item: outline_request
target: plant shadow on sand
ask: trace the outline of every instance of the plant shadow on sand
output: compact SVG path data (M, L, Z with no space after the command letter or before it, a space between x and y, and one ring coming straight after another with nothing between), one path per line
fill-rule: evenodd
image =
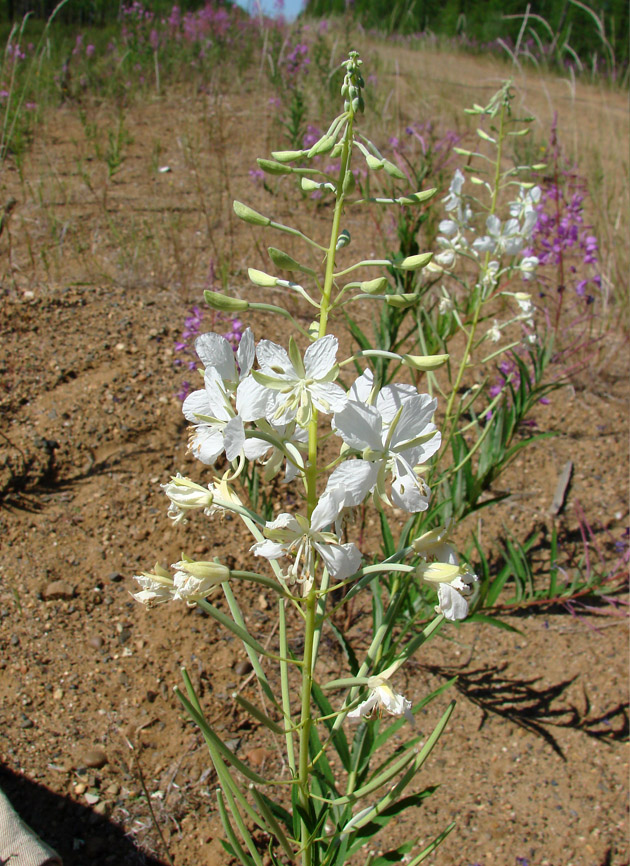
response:
M581 710L572 703L560 703L566 690L575 682L576 676L549 686L537 686L541 678L523 679L504 676L508 663L488 668L484 667L464 671L432 665L429 670L436 675L447 678L457 675L455 687L465 698L477 706L483 714L478 728L481 729L491 715L498 716L542 738L564 762L567 758L549 727L569 728L581 732L601 742L613 743L626 741L630 733L629 702L621 702L599 715L592 715L591 702L584 687L583 694L585 707Z
M5 765L0 765L0 786L16 811L41 839L54 848L62 859L64 866L79 866L88 862L94 866L165 866L165 862L139 850L124 829L91 809L72 800L68 797L56 794L47 788L11 771Z

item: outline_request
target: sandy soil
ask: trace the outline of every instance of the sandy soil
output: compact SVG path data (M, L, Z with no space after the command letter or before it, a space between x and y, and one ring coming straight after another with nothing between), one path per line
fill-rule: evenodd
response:
M22 172L5 170L2 194L19 200L9 229L0 240L3 268L0 359L2 376L0 444L0 648L0 783L35 829L63 855L65 865L167 863L151 811L176 866L225 864L213 791L216 781L200 736L185 719L172 692L185 664L199 689L208 718L251 766L281 769L273 743L239 711L229 696L236 687L250 693L241 649L200 612L173 607L147 612L131 599L132 575L156 562L173 563L182 549L247 565L247 542L230 523L169 525L160 485L178 470L201 480L209 473L186 454L186 428L176 393L183 375L173 365L173 350L187 307L200 300L211 256L217 272L229 260L228 283L246 298L253 296L236 273L245 263L262 268L265 238L229 221L229 198L257 202L247 174L269 131L268 109L255 90L218 99L179 94L135 107L127 119L134 141L120 173L110 183L84 151L75 109L66 105L51 119ZM389 830L381 846L414 834L428 841L454 819L458 826L432 861L447 866L623 866L628 863L628 737L627 624L619 597L587 607L531 607L505 616L518 634L474 622L446 632L407 668L406 695L416 699L458 673L457 685L429 706L419 725L427 731L454 696L457 711L422 775L421 784L442 786L423 808ZM537 579L544 580L552 498L560 471L569 458L576 464L573 484L558 526L565 551L579 550L581 512L595 532L590 554L610 564L627 521L628 384L623 337L612 332L605 361L537 410L538 428L558 434L528 450L499 482L511 496L478 526L489 548L506 525L522 539L536 526L542 534L535 558ZM263 643L274 629L273 611L263 592L247 596L248 628ZM159 162L172 170L161 175L148 171L151 149L158 138L163 144ZM200 140L220 116L209 151L187 147L196 129ZM332 643L324 664L341 671L343 663ZM265 205L288 217L287 203L279 196ZM366 638L367 620L357 617L352 637ZM259 135L235 135L245 122ZM282 334L265 325L265 335L282 341ZM94 195L80 173L89 171ZM232 184L219 180L226 165Z

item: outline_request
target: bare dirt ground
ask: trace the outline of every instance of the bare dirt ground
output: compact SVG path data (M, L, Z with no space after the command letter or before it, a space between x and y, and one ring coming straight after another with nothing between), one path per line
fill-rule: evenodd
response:
M229 196L257 204L246 172L263 153L270 124L265 100L255 90L215 99L181 93L134 107L127 120L134 140L121 170L110 183L82 144L81 128L71 105L51 117L21 172L4 170L2 194L18 200L9 231L0 238L3 274L1 312L0 561L0 783L28 822L62 854L66 866L167 863L151 811L176 866L227 864L214 797L215 779L201 737L184 716L172 691L184 664L194 678L209 720L251 766L281 768L272 743L239 712L230 695L237 688L249 689L242 651L200 612L172 606L147 612L130 598L134 572L179 559L181 549L245 566L248 542L228 523L169 525L160 485L178 470L201 480L211 474L186 454L186 427L176 393L182 377L172 363L186 308L200 300L210 260L230 263L228 284L246 298L255 296L237 273L244 263L263 268L262 241L250 229L229 225ZM518 634L475 623L448 630L408 667L404 693L415 700L457 673L460 679L418 721L428 732L453 696L457 711L422 774L421 784L442 786L421 811L407 816L380 844L418 833L428 842L453 819L458 825L432 861L447 866L622 866L629 863L627 623L619 598L587 608L531 607L507 618ZM559 474L568 458L576 465L573 484L558 524L564 549L579 547L579 515L582 508L609 565L628 519L627 489L628 387L625 341L611 331L606 363L584 374L537 411L538 428L558 434L526 451L500 483L511 496L480 525L489 548L506 525L522 540L535 525L541 530L536 577L542 580L551 522L548 512ZM268 598L256 591L249 600L248 628L263 643L275 625ZM164 175L148 170L157 140ZM343 660L331 644L325 663L342 671ZM288 218L288 205L279 197L263 204ZM358 618L352 627L357 640L367 635L368 619ZM265 325L265 336L282 341L283 335ZM263 320L253 319L256 336L263 335ZM227 165L232 181L220 180Z

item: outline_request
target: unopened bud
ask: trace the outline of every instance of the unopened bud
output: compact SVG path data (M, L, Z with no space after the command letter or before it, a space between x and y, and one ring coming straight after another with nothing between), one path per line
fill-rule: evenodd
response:
M275 287L277 284L277 278L259 270L252 268L248 268L248 276L251 282L262 287Z
M275 151L271 154L276 161L283 163L290 162L301 158L305 155L306 151L302 150L290 150L286 151Z
M376 171L380 170L384 168L384 159L379 159L371 154L366 155L366 162L369 168Z
M419 295L415 293L403 293L401 294L395 294L387 295L385 300L388 305L398 309L403 309L414 305L419 299Z
M211 561L181 561L173 564L173 568L183 571L200 580L216 583L220 583L229 579L230 575L230 569L225 565Z
M229 313L246 311L249 307L249 303L242 299L235 298L210 290L205 290L204 295L207 304L214 309Z
M259 158L257 160L258 166L266 173L273 175L279 175L292 173L293 169L288 166L276 161Z
M379 294L384 292L388 286L388 281L386 277L380 277L369 281L361 282L360 287L361 291L370 294Z
M433 256L432 251L427 253L406 257L403 261L395 266L400 269L413 271L425 267L431 260Z
M343 192L345 196L349 196L354 192L356 185L356 180L354 175L352 171L347 171L344 178L343 185Z
M325 154L331 151L336 143L336 137L325 135L316 142L310 149L307 154L308 158L321 154Z
M449 354L438 354L426 356L410 355L403 355L403 363L413 369L424 371L430 371L438 368L444 364L449 359Z
M303 270L302 266L288 254L274 247L269 247L268 250L269 255L274 265L279 268L290 271L297 270Z
M268 217L263 216L248 206L238 201L234 201L233 206L234 212L239 218L248 223L253 225L266 226L270 225L271 221Z
M386 173L392 177L397 178L395 179L405 180L406 176L402 170L395 164L384 158L383 163L383 167Z

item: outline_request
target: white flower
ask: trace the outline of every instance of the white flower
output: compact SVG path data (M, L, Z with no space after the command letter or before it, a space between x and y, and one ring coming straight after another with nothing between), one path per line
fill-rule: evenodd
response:
M385 477L388 470L393 474L392 501L400 508L413 513L427 509L430 492L418 474L418 467L429 459L440 447L441 435L431 420L438 403L427 394L418 394L415 388L409 385L391 385L380 390L374 406L366 404L373 385L372 374L367 370L355 383L350 392L351 397L343 411L334 414L333 429L352 450L361 454L363 460L346 461L335 469L328 481L327 492L339 487L342 492L344 507L359 505L371 491L375 490L379 498L388 501L385 492Z
M536 268L538 267L539 261L538 257L534 256L526 256L519 262L518 268L521 272L523 279L527 281L532 279L534 276Z
M194 606L198 600L205 598L212 593L218 585L228 580L231 572L227 566L211 561L199 561L183 560L175 563L171 566L176 570L173 578L174 588L174 598L184 600L190 606Z
M260 368L241 382L237 392L237 408L240 416L246 421L255 421L262 418L276 424L286 424L295 419L300 426L307 426L312 416L313 408L327 414L342 409L347 399L344 390L334 382L338 374L336 359L338 340L331 334L314 341L306 350L303 361L292 337L289 346L289 354L280 346L268 340L261 340L256 348Z
M438 305L438 312L442 315L447 314L454 310L454 303L452 299L448 294L444 288L445 287L441 287L444 294L440 299Z
M501 338L501 331L499 323L494 319L494 323L485 336L493 342L498 342Z
M215 368L207 368L204 379L204 388L193 392L186 397L182 409L184 416L194 424L190 436L190 449L196 458L208 465L213 465L224 450L227 458L230 462L236 459L243 453L250 459L256 459L268 449L268 444L255 439L251 440L246 439L243 418L235 412L226 383Z
M454 548L448 541L451 531L452 525L450 522L446 527L439 529L431 530L418 537L412 542L412 546L415 552L420 554L426 559L428 555L434 557L439 561L457 565L459 561L457 554Z
M230 392L235 389L239 381L248 375L252 367L255 355L254 337L251 329L247 328L242 336L235 356L232 346L226 338L216 333L208 333L199 336L195 343L195 349L206 370L213 370L223 382L226 390Z
M478 580L476 575L456 563L448 562L424 562L417 567L416 574L422 582L438 590L438 604L435 608L436 612L444 615L446 619L452 621L464 619L468 614L469 607L467 598L472 595L474 585Z
M132 595L139 602L151 608L163 603L175 600L184 600L189 606L193 606L199 600L208 596L217 585L229 579L230 571L226 566L213 562L196 562L186 559L171 565L176 571L174 577L157 563L153 572L145 572L133 578L142 586L141 591Z
M394 692L387 678L378 675L368 678L368 687L370 691L368 698L347 714L347 719L356 720L369 719L376 713L385 712L393 716L403 716L413 725L414 719L411 709L412 703L403 696Z
M505 254L511 256L515 255L522 249L524 241L519 221L515 219L508 220L502 228L501 221L496 215L489 215L486 221L487 235L474 241L472 246L477 252L488 253L499 256Z
M140 575L134 577L141 587L141 591L132 594L135 599L150 609L162 603L174 600L175 592L172 575L157 563L154 568L153 572L144 572Z
M185 517L188 511L202 509L206 515L210 515L212 511L213 494L209 486L205 488L178 473L166 484L161 485L170 501L168 515L176 525L181 521L186 522Z
M258 430L263 431L277 438L279 445L275 445L266 440L255 436L246 440L246 455L253 460L252 452L254 447L258 446L259 453L255 455L265 467L263 475L265 481L270 481L278 474L286 457L286 468L284 481L288 483L293 480L304 467L304 462L298 446L303 445L308 441L308 429L297 426L295 421L288 424L276 425L269 424L265 419L260 419L255 423ZM291 460L287 454L287 450L291 456Z
M535 211L536 206L540 200L541 196L541 189L537 186L530 189L520 187L517 201L512 201L509 205L510 216L514 218L521 219L526 216L529 212Z
M255 555L274 560L289 556L295 559L284 575L288 584L298 583L303 585L303 593L307 594L313 582L315 569L315 554L319 554L330 574L341 581L358 571L362 553L351 543L342 544L335 533L322 530L335 522L343 505L341 491L333 491L323 494L309 519L300 514L281 513L275 520L267 522L264 532L268 540L254 544L251 549Z
M451 182L449 189L449 194L445 197L444 202L445 210L450 211L456 210L456 222L462 228L466 227L472 215L471 209L465 202L461 194L465 178L461 171L457 169Z

